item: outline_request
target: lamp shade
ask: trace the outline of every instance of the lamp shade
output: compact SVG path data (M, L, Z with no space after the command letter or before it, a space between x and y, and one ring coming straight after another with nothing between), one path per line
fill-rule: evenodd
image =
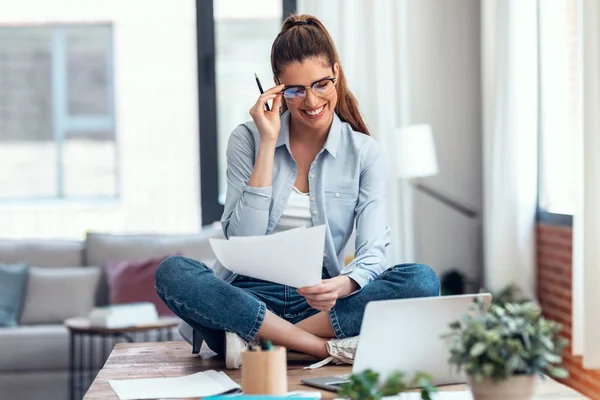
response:
M424 125L415 125L399 128L396 133L396 153L397 165L396 176L400 178L416 178L434 175L438 174L438 167L435 147L431 126L423 124Z

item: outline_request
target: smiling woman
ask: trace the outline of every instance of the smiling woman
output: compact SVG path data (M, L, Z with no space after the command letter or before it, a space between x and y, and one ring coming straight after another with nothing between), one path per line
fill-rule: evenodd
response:
M329 105L333 104L336 112L342 121L349 123L354 130L362 133L369 134L368 129L360 114L357 101L347 86L346 79L340 65L340 59L334 43L327 30L317 18L306 16L292 16L285 21L281 30L273 44L271 52L271 64L276 83L286 83L286 88L297 86L299 96L293 96L295 90L283 92L286 100L282 106L283 111L289 108L294 115L294 109L304 98L306 107L313 103L309 98L305 98L307 93L306 83L287 83L287 80L302 78L299 74L308 72L313 75L314 80L310 84L314 98L331 99ZM326 115L332 115L334 109L330 109Z
M386 255L390 241L385 212L387 165L381 148L369 134L354 97L348 89L333 41L320 21L310 15L292 15L286 19L271 49L271 61L275 85L260 95L249 111L253 121L240 124L231 134L227 148L227 194L221 222L226 237L268 235L283 230L306 226L326 225L326 234L322 266L322 283L311 287L294 288L235 274L218 263L211 269L197 261L182 257L170 257L161 264L156 275L156 291L170 309L192 327L212 350L225 354L227 368L240 368L241 350L257 337L268 338L276 344L317 357L342 362L352 362L365 307L371 301L439 295L440 287L438 278L431 268L420 264L405 264L389 267ZM344 249L356 225L355 257L347 266L344 262ZM228 312L224 313L221 305L226 303ZM271 110L266 107L269 101L273 102ZM280 268L287 268L283 259Z

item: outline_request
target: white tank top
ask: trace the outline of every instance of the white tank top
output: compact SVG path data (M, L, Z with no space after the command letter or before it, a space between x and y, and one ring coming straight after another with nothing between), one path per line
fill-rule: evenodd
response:
M294 187L290 195L287 203L282 213L282 215L278 223L274 229L273 233L279 232L303 226L308 227L312 227L312 219L310 207L309 193L303 193Z

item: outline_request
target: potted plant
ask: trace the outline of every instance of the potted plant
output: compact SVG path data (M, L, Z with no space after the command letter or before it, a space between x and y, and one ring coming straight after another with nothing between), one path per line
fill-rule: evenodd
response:
M558 378L568 377L567 371L561 367L562 359L562 352L569 341L558 336L562 325L546 319L541 315L541 310L531 302L513 303L493 303L487 311L482 301L476 301L475 313L465 315L462 321L455 321L450 325L451 333L446 336L451 356L450 363L465 371L469 379L469 384L475 400L501 399L524 400L532 398L537 376L543 377L547 375Z
M354 400L380 400L386 396L393 396L399 393L404 392L410 387L420 387L421 400L432 400L432 394L437 392L437 388L432 384L430 376L422 372L418 372L410 382L410 385L405 382L403 373L397 372L392 374L383 382L379 382L379 374L369 369L361 373L351 375L350 381L341 385L338 394L340 398L348 398Z

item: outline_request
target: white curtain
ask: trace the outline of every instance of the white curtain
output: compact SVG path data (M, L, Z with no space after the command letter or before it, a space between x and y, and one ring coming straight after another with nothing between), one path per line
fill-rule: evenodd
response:
M307 13L315 16L323 22L335 41L348 82L349 87L357 98L362 112L373 137L386 149L394 149L394 132L398 126L407 124L407 102L401 99L407 93L406 50L406 0L298 0L298 13ZM388 258L389 263L412 261L412 220L408 220L412 214L409 209L410 205L409 188L407 182L398 179L390 172L388 179L388 218L392 239L392 244ZM395 171L395 158L393 154L387 154L391 171Z
M583 354L583 364L585 368L600 368L600 315L599 311L600 299L600 160L600 6L596 0L584 0L582 13L583 17L583 137L579 152L583 155L579 170L581 179L579 205L574 217L573 310L573 346L574 352Z
M519 285L526 295L534 297L535 247L535 216L537 204L537 118L538 114L537 55L537 13L535 0L483 0L481 10L482 52L484 202L484 281L486 289L494 291L499 290L512 283Z

